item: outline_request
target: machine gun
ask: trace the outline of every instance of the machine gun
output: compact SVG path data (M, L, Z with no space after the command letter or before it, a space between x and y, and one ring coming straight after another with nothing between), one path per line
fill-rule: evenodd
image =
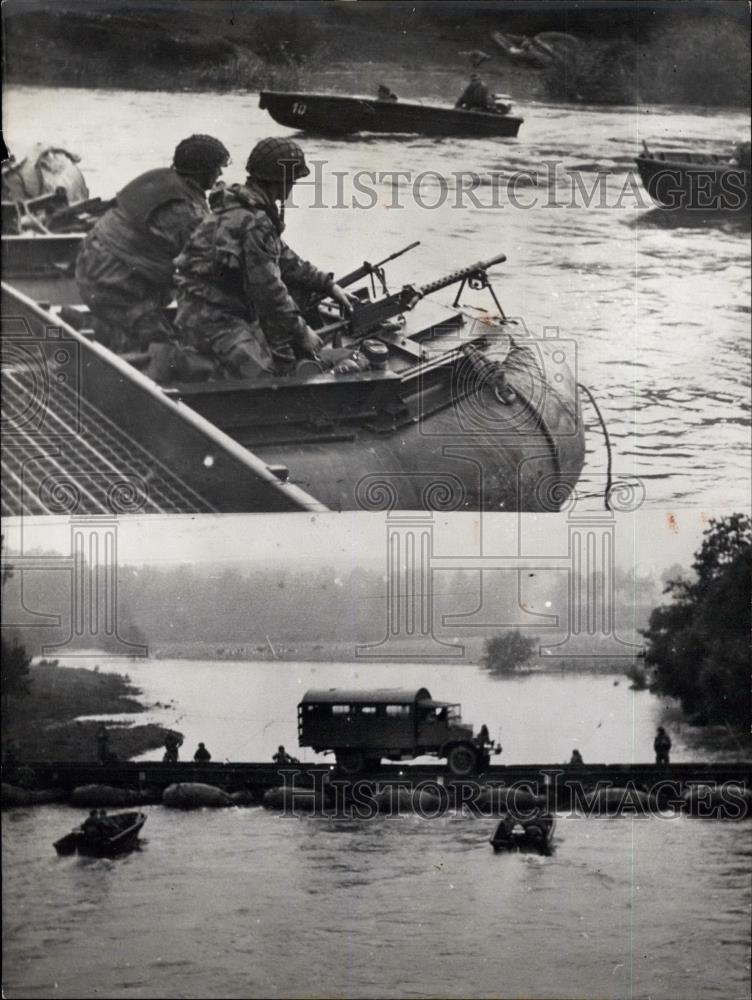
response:
M387 295L376 301L354 306L353 315L315 331L324 342L333 337L333 346L339 346L343 332L347 332L356 339L361 339L380 325L414 308L420 300L430 294L458 283L460 287L453 304L457 305L465 283L469 281L472 287L489 289L502 319L504 314L486 274L489 268L506 260L506 255L500 254L491 258L457 270L439 279L420 286L406 285L398 292Z
M89 229L96 219L115 203L115 199L104 201L98 197L91 198L70 204L65 188L59 186L55 191L18 203L18 216L26 225L43 233L63 232L72 230Z
M116 199L104 200L100 197L94 197L85 200L66 205L56 210L47 218L46 223L49 230L53 232L69 231L71 227L87 229L91 228L92 224L106 211L116 204Z
M48 234L50 230L47 224L49 216L68 205L67 193L63 187L58 187L52 192L48 192L33 198L22 201L16 202L16 231L20 232L22 228L32 229L43 234ZM14 231L6 230L4 224L3 231ZM10 213L8 217L10 225Z
M393 253L376 264L372 264L366 261L358 268L338 279L337 284L341 287L346 287L360 280L365 277L374 276L378 278L385 293L386 293L386 287L383 269L384 265L398 258L416 247L420 245L420 241L415 241L406 247Z

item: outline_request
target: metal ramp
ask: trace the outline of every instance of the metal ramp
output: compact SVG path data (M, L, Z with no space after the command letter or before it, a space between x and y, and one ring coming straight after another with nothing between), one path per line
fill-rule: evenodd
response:
M2 398L3 432L1 515L150 513L215 512L217 508L175 475L109 418L64 384L52 383L46 403L44 433L37 433L28 424L29 381L27 369L6 367L3 372Z
M9 516L41 514L99 514L320 511L328 509L307 492L284 480L284 470L275 470L185 404L168 398L158 386L101 345L93 342L22 293L2 283L2 438L2 513Z

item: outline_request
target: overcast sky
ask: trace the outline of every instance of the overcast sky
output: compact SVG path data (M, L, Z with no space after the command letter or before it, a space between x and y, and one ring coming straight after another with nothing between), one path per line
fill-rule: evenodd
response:
M117 522L118 564L246 563L250 565L327 566L342 570L359 566L373 570L385 566L387 521L398 523L400 515L350 513L342 514L222 515L121 517ZM532 555L562 556L567 554L567 515L537 515L488 514L480 518L475 513L423 516L427 522L434 524L434 555L456 557L460 569L463 556L517 554ZM657 574L677 562L689 566L712 513L686 509L673 514L643 511L615 517L616 564L624 569L638 568L640 575ZM27 553L38 547L70 555L71 520L67 518L5 518L3 530L9 549ZM596 514L584 517L584 523L603 524Z

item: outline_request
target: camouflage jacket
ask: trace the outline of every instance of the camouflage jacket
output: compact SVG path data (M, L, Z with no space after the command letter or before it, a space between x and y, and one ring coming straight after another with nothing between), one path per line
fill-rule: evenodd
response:
M176 279L179 309L185 315L193 306L199 314L209 308L212 313L222 312L260 325L269 343L296 342L306 329L306 324L292 293L307 292L327 293L332 287L333 278L297 256L280 237L283 228L276 206L263 189L249 183L221 190L212 200L213 214L199 225L176 262L177 272Z

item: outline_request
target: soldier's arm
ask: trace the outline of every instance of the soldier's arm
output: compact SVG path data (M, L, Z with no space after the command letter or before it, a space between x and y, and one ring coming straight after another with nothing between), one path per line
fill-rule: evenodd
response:
M323 294L330 292L333 284L333 274L321 271L312 264L298 256L284 241L280 241L281 247L279 262L282 279L288 285L293 285L311 292L315 292Z
M333 273L327 273L320 270L309 262L302 259L281 240L280 271L283 280L293 294L297 291L316 293L332 297L348 315L356 299L335 283Z
M258 213L254 224L246 228L243 235L244 283L246 294L252 303L267 337L270 341L294 341L300 343L307 331L307 326L283 279L280 264L281 247L279 238L270 220L262 213Z

